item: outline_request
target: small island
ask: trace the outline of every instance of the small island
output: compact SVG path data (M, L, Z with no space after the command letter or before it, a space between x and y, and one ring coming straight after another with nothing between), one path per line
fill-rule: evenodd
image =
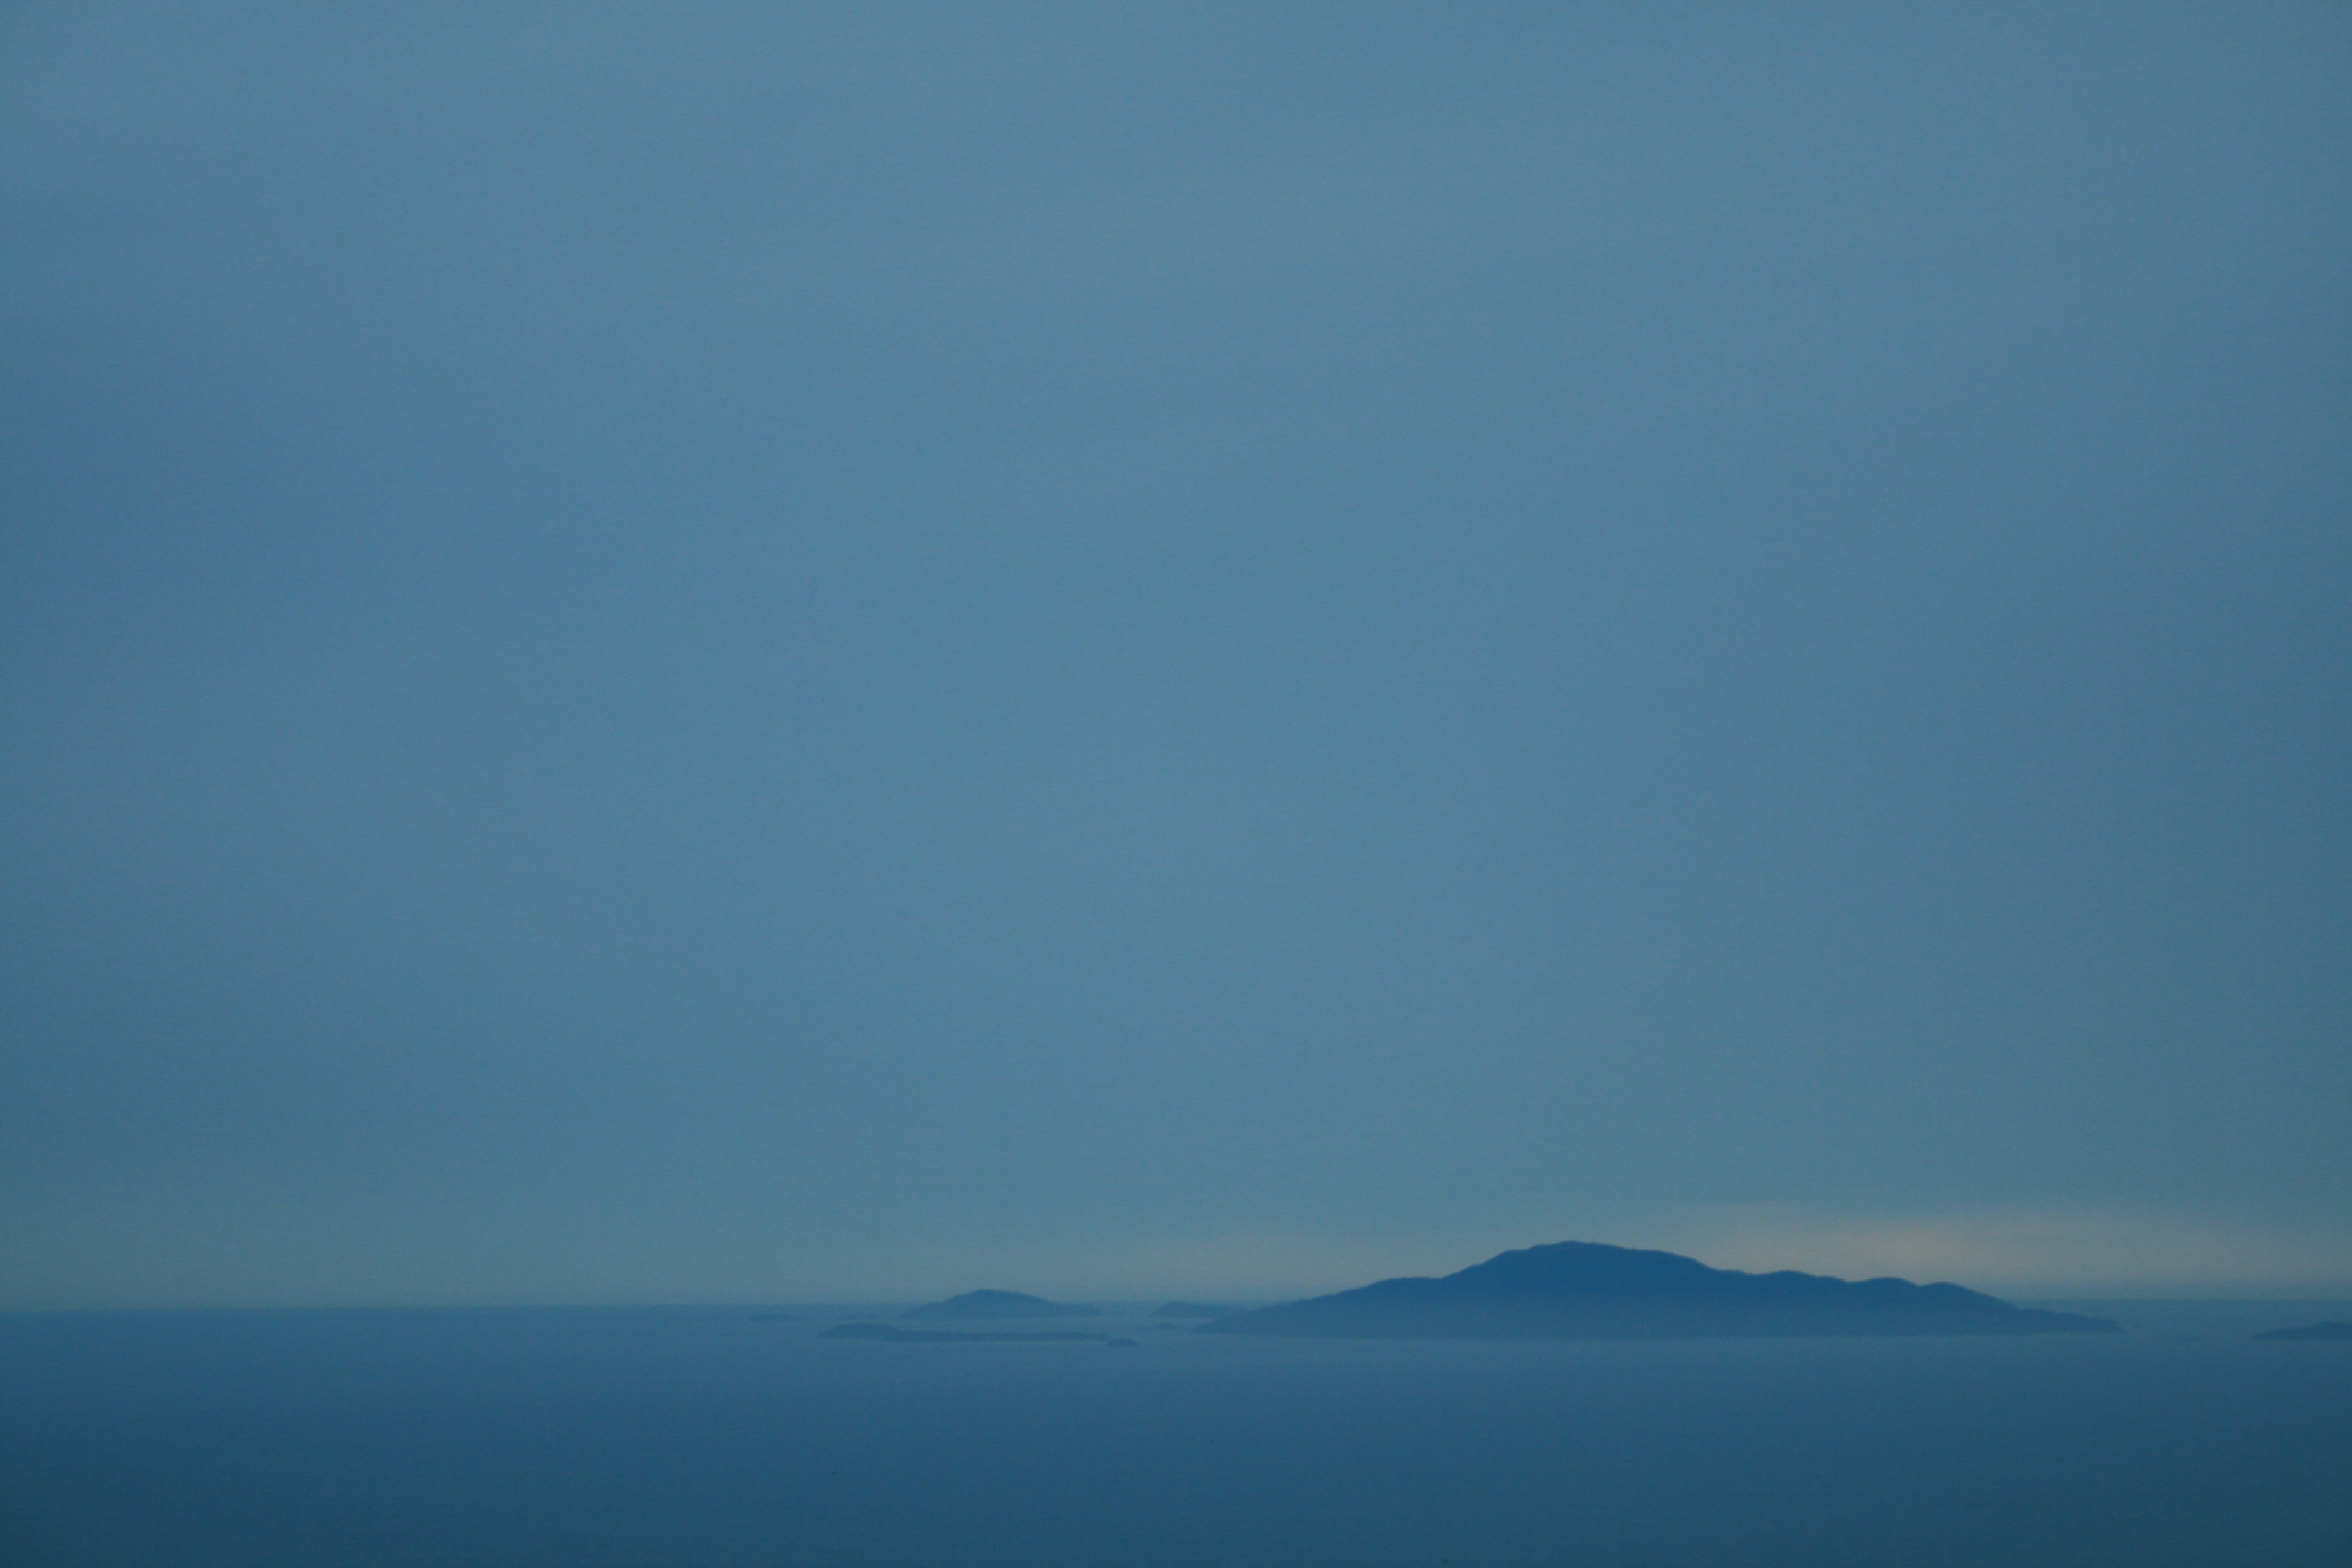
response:
M2020 1307L1953 1284L1919 1285L1891 1277L1856 1282L1790 1271L1759 1274L1714 1268L1680 1255L1589 1243L1564 1242L1511 1251L1445 1277L1392 1279L1347 1291L1222 1318L1194 1329L1197 1333L1372 1338L1598 1339L1844 1335L2003 1335L2121 1332L2111 1320Z
M2352 1323L2335 1321L2325 1321L2304 1326L2275 1329L2256 1334L2254 1338L2261 1341L2352 1341Z
M1057 1303L1031 1295L998 1289L978 1289L909 1310L901 1316L913 1319L959 1321L1033 1318L1100 1317L1101 1313L1095 1307Z

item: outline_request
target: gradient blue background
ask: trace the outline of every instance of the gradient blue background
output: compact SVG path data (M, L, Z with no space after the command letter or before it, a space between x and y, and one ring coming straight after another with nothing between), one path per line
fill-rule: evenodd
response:
M1695 1250L1713 1262L1954 1277L1993 1289L2316 1291L2352 1285L2352 950L2346 818L2352 666L2352 14L2338 5L17 5L0 22L0 1305L753 1300L1017 1288L1074 1293L1307 1289L1569 1236Z

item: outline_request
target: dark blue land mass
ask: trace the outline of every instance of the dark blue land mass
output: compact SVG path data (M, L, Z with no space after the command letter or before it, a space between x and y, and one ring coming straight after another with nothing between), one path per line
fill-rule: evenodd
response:
M1787 1270L1759 1275L1712 1268L1681 1255L1591 1243L1565 1242L1510 1251L1444 1278L1402 1278L1225 1318L1200 1326L1200 1333L1372 1338L1657 1338L1763 1336L2116 1333L2121 1327L2111 1320L2017 1306L1948 1282L1922 1286L1891 1277L1856 1282Z

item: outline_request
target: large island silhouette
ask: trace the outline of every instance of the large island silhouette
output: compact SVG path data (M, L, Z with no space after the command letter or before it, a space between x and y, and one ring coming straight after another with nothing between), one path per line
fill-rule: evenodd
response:
M1581 1242L1563 1242L1510 1251L1443 1278L1402 1278L1219 1319L1193 1330L1198 1333L1370 1338L1657 1338L1843 1335L2000 1335L2120 1332L2110 1320L2020 1307L1950 1283L1919 1285L1891 1277L1855 1282L1792 1271L1756 1274L1712 1268L1676 1254Z

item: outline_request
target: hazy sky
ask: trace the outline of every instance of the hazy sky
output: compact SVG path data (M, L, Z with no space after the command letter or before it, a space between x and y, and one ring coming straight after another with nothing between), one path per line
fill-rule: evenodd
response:
M758 1299L1328 1288L1566 1237L1691 1249L1712 1262L1956 1277L1985 1287L2352 1288L2352 10L2338 3L2000 4L129 5L72 0L0 19L0 725L1 1304Z

